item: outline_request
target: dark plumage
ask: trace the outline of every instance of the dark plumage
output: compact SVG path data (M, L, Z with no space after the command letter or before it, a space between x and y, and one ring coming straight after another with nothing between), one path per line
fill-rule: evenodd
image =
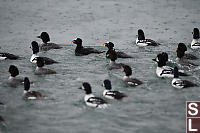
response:
M174 77L171 84L172 84L172 86L179 89L184 88L193 87L197 87L198 85L191 82L192 81L184 80L180 79L179 76L178 68L176 67L174 67Z
M37 37L41 39L42 39L43 43L46 43L50 41L50 38L48 33L46 32L42 32L40 36Z
M3 117L1 115L0 118L0 123L1 125L6 127L6 123Z
M117 60L117 52L116 54L115 50L110 50L109 55L108 53L107 58L111 59L110 60L109 67L110 70L115 69L121 69L121 67L125 64L119 63L114 62Z
M37 68L36 66L35 74L38 75L52 74L56 74L57 73L53 70L45 68L43 68L44 64L44 62L43 58L39 57L36 58L37 62L36 61L37 65Z
M146 39L145 36L145 35L142 29L139 29L138 32L138 36L136 40L136 45L141 46L156 46L161 45L155 41L150 39Z
M103 44L100 46L104 46L108 48L108 51L106 53L106 58L108 54L110 54L111 49L112 50L116 50L114 48L114 44L111 42L107 42ZM129 55L125 53L120 51L116 51L118 59L119 58L134 58Z
M166 66L168 59L168 54L165 52L161 52L163 53L159 53L155 59L151 59L156 62L157 62L158 66L156 72L156 73L158 76L159 77L173 77L173 68L169 66ZM180 71L179 72L180 76L189 76L189 75ZM165 75L167 76L164 76Z
M0 58L5 59L16 60L20 58L19 56L13 54L7 53L0 53Z
M99 97L97 97L92 94L92 90L90 84L86 82L84 82L83 84L82 82L82 87L78 88L84 90L86 95L85 94L84 100L87 106L93 107L106 108L107 106L107 102L103 99Z
M15 76L19 75L19 71L17 67L13 65L10 65L9 69L10 70L6 71L10 73L12 77L17 77Z
M126 95L118 91L116 91L112 90L112 86L110 80L106 79L105 81L104 79L103 85L105 88L104 93L103 91L103 96L106 98L111 99L115 99L119 100L125 97L128 97Z
M31 91L29 90L30 88L30 82L28 78L26 76L24 79L24 97L28 99L40 99L45 97L39 92L35 91Z
M19 71L17 67L13 65L10 65L9 69L5 71L10 73L10 76L8 80L8 83L12 85L18 85L23 84L23 78L22 77L18 77L19 73Z
M187 48L185 44L183 43L179 43L176 51L177 53L177 57L181 59L181 58L185 59L194 60L199 59L197 57L191 54L184 53L187 51Z
M95 54L99 54L104 52L97 50L93 48L84 48L82 45L82 39L78 38L74 40L69 44L76 44L77 45L75 51L75 55L78 56L88 55L94 53Z
M37 57L39 57L37 54L39 53L39 46L37 42L35 41L34 41L30 44L32 45L31 49L32 47L33 54L30 60L33 64L35 62ZM47 57L40 57L42 58L43 58L45 66L46 65L50 65L55 63L59 63L58 62L54 60Z
M43 43L40 47L41 50L46 51L52 49L58 49L63 48L57 44L53 43L49 43L50 39L49 34L46 32L42 32L40 36L36 36L39 38L43 41Z
M193 39L199 39L200 37L199 33L199 29L198 28L194 28L193 31Z
M130 66L126 65L122 66L122 72L126 72L125 73L126 76L124 76L123 81L128 85L133 87L143 84L142 81L139 80L135 78L131 78L130 76L132 75L132 70Z

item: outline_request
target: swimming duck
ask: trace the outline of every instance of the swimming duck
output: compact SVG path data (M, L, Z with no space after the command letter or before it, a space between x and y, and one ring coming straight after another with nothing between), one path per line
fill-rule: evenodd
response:
M35 72L36 75L40 75L51 74L55 74L57 73L53 70L45 68L43 68L44 64L44 62L43 58L40 57L36 57L36 61L37 65Z
M0 60L6 60L7 59L12 60L16 60L20 58L19 56L13 54L7 53L0 53Z
M24 80L24 98L31 100L39 99L43 99L45 97L39 92L35 91L31 91L29 90L30 88L30 83L29 78L25 77Z
M187 53L185 53L187 50L187 48L185 44L183 43L179 43L177 49L176 48L177 56L177 57L181 59L181 58L185 59L194 60L199 59L197 57L191 54Z
M188 61L187 59L194 60L194 59L198 59L197 57L191 54L185 54L185 51L187 51L187 46L186 48L185 44L181 43L179 43L178 47L176 53L177 51L177 56L176 60L177 64L182 65L180 66L185 67L189 69L192 69L198 66L198 65L193 63L193 62Z
M4 103L0 102L0 109L2 109L6 107L6 105Z
M106 56L110 59L109 68L110 70L115 69L121 69L121 67L125 64L119 63L114 62L117 60L117 52L116 54L115 50L110 50L109 54Z
M43 51L47 51L51 49L58 49L63 48L57 44L48 42L50 41L50 39L49 34L46 32L42 32L40 36L37 36L37 38L40 38L42 40L43 44L41 44L40 49Z
M145 37L144 33L142 29L140 29L139 28L138 33L136 40L136 45L141 46L156 46L161 45L153 40L149 39L145 39Z
M99 51L93 48L84 48L82 45L82 39L78 38L74 40L69 44L76 44L77 45L75 51L75 55L78 56L88 55L93 53L96 54L104 53L101 51Z
M5 106L4 103L0 102L0 106Z
M86 82L84 82L83 84L82 82L82 87L78 88L84 90L86 94L84 98L84 100L87 106L91 107L102 108L106 108L108 105L106 101L99 97L97 97L92 94L92 90L90 84Z
M31 43L32 47L31 46L33 53L30 59L30 62L36 64L36 57L39 57L37 54L39 53L39 46L37 42L35 41L34 41ZM45 65L49 65L55 63L59 63L54 60L47 57L40 57L42 58L43 58L44 62Z
M19 73L19 72L18 68L14 65L10 65L9 69L5 71L8 72L11 74L8 80L8 83L12 85L18 85L23 84L23 78L22 77L18 77Z
M195 87L199 86L195 84L190 81L186 80L183 80L179 78L179 74L178 69L177 67L174 67L174 77L171 83L173 87L179 89L191 87Z
M0 123L2 126L6 126L6 123L3 117L1 115L0 118Z
M107 42L101 45L102 46L109 48L108 49L108 51L106 53L106 58L107 56L110 52L112 50L116 50L114 48L114 44L111 42ZM120 51L116 51L118 59L119 58L134 58L129 55L125 53Z
M121 71L125 73L125 77L124 75L123 80L127 85L134 87L142 84L142 81L138 80L139 79L133 78L131 77L132 73L132 70L130 66L126 65L122 66L122 67Z
M200 44L199 40L200 36L199 33L199 29L198 28L194 28L193 31L193 39L191 43L191 47L192 49L196 49L200 48Z
M156 73L158 77L164 77L173 78L174 74L173 72L173 68L169 66L166 66L166 62L168 61L168 54L164 52L159 54L158 54L156 58L155 59L151 59L156 62L157 62L158 65L156 69ZM188 75L180 71L179 72L180 76L188 76Z
M112 88L111 81L107 79L105 81L104 79L103 85L105 88L105 90L103 92L103 96L108 99L115 99L120 100L125 97L127 97L125 94L118 91L116 91L112 90Z

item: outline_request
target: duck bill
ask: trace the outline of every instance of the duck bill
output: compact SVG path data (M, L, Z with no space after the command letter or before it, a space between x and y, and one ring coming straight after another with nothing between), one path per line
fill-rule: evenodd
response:
M110 55L111 54L106 54L106 57L109 57Z
M99 46L105 47L105 43L103 44L102 44Z
M80 87L77 89L83 90L82 87Z
M157 62L156 59L151 59L156 62Z
M71 44L73 44L73 42L68 43Z
M9 72L9 70L6 70L6 72Z
M42 38L39 36L37 36L37 38Z

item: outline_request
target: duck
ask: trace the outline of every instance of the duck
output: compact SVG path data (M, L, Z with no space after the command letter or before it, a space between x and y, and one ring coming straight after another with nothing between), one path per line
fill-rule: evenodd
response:
M115 51L114 46L115 45L111 42L107 42L102 44L101 45L101 46L109 48L108 49L108 51L106 53L106 58L107 56L107 55L111 52L109 51L114 49ZM118 59L119 58L133 58L133 57L125 53L120 51L116 51Z
M56 74L56 71L50 69L44 68L43 69L44 63L44 62L43 58L39 57L36 57L36 62L37 66L35 71L35 75L41 75L52 74Z
M51 49L61 49L62 47L57 44L48 42L50 41L50 39L49 34L47 32L43 32L38 36L36 37L39 38L42 40L43 44L41 44L40 49L40 50L45 51L47 51Z
M127 97L125 94L115 90L112 90L112 88L111 81L107 79L106 78L103 82L103 87L104 85L105 89L103 92L103 96L108 99L109 99L113 100L112 99L120 100L124 98L125 97Z
M140 29L139 28L138 33L136 40L136 45L139 46L143 47L144 46L156 46L161 45L155 41L150 39L146 39L144 33L142 29Z
M178 67L175 66L174 69L174 76L172 80L171 85L175 88L179 89L191 87L198 87L198 85L191 82L192 81L184 80L180 79L179 76Z
M84 101L85 102L87 106L97 108L106 108L108 107L108 103L103 99L99 97L97 97L92 94L92 90L91 85L87 82L83 82L82 85L82 87L78 88L84 90L86 95L85 94Z
M18 77L19 73L19 71L17 67L18 66L12 65L10 65L8 70L5 71L10 73L10 76L8 80L8 83L12 85L22 85L23 83L23 77Z
M0 109L6 107L6 105L4 103L0 102Z
M123 65L121 71L125 73L125 77L124 75L123 80L128 86L135 87L139 85L143 84L143 82L135 78L133 78L131 77L132 73L132 71L131 67L127 65Z
M121 69L121 67L125 64L121 63L117 63L115 62L117 59L117 52L116 54L115 50L110 50L109 54L106 56L110 59L109 66L109 70L116 69Z
M30 59L30 62L36 64L36 57L39 57L41 56L38 56L39 50L39 46L37 42L36 41L32 41L31 46L32 44L31 50L32 48L33 53ZM59 63L58 62L54 60L47 57L41 57L42 58L43 58L45 66L46 65L50 65L55 63Z
M185 44L183 43L179 43L176 51L177 52L177 56L176 60L177 64L181 65L183 67L187 67L185 68L191 69L195 68L199 65L193 63L193 62L187 60L194 60L198 59L197 57L191 54L185 54L185 51L187 51L187 48Z
M40 99L44 99L45 95L44 97L40 92L36 91L30 91L30 82L28 77L25 77L24 80L24 98L30 100Z
M174 75L173 70L175 68L166 65L166 63L168 60L168 54L165 52L158 54L156 58L155 59L151 59L156 62L157 62L158 65L156 69L156 74L158 77L162 77L173 78ZM188 75L181 71L179 71L180 76L188 76Z
M0 117L0 123L2 126L6 126L7 125L4 118L1 116Z
M0 60L8 60L6 59L12 60L16 60L20 58L19 56L13 54L7 53L0 53Z
M0 101L0 106L5 106L5 104L1 102Z
M177 58L182 59L180 58L191 60L196 60L199 58L195 56L195 55L187 53L185 53L187 50L187 48L185 44L183 43L179 43L176 50L177 56Z
M75 51L75 55L77 56L81 56L88 55L93 53L94 54L100 54L104 52L102 51L100 51L93 48L84 48L82 45L82 39L80 38L76 38L76 39L69 43L70 44L76 44L77 45Z
M194 28L193 31L193 39L191 43L191 48L194 49L199 49L200 47L199 37L200 39L199 30L198 28Z

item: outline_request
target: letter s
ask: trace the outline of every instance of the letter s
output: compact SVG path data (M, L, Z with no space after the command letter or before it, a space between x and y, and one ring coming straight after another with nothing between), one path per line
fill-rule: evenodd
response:
M194 116L198 114L198 110L197 107L198 107L198 104L197 103L191 103L188 106L189 107L189 110L188 113L189 113L189 115ZM191 112L191 110L194 111L194 113ZM192 105L195 106L195 107L192 107ZM196 108L195 108L196 107Z

